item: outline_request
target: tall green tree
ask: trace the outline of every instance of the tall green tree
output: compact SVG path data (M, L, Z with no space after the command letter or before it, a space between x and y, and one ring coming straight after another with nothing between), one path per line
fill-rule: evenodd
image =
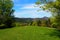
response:
M5 24L2 26L7 27L11 27L12 26L14 22L12 21L14 21L13 17L14 19L13 11L14 13L13 6L13 1L11 0L0 0L0 25Z
M37 20L37 26L41 26L41 20Z
M36 4L38 5L43 4L45 5L39 7L43 9L43 10L47 10L52 12L52 15L54 19L54 22L52 24L54 23L57 27L60 27L60 0L39 0L39 3L37 0ZM43 2L43 3L42 4L42 2Z

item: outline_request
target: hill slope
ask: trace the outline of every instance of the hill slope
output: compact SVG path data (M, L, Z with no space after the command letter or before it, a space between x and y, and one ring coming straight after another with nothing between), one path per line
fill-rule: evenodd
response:
M60 38L56 35L55 35L54 31L55 33L55 29L51 28L39 27L32 27L34 26L29 27L25 26L27 27L19 27L7 29L0 30L0 40L60 40Z

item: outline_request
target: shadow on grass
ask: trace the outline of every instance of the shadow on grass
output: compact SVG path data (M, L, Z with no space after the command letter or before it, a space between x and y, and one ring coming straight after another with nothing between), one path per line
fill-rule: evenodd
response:
M54 32L50 33L50 36L55 36L60 38L60 30L54 30Z
M0 27L1 31L3 29L13 28L14 27Z

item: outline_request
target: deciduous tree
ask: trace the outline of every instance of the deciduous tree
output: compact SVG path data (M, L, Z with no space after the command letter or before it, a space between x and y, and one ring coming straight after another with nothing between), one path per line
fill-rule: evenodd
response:
M55 23L59 29L60 25L60 0L40 0L35 3L38 5L43 4L45 5L39 7L42 8L44 10L51 11L52 13L52 17L54 17L54 22L51 24L54 24Z
M15 11L11 8L13 8L13 1L11 0L0 0L0 25L5 24L2 26L7 27L11 27L14 22L14 18L13 20L14 17L13 12Z

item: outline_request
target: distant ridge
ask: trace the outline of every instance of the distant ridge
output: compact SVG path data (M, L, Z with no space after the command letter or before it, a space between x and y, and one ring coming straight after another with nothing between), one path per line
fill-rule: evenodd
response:
M34 20L48 20L49 18L48 17L38 18L18 18L16 17L14 18L16 22L28 22L29 21L30 22Z

